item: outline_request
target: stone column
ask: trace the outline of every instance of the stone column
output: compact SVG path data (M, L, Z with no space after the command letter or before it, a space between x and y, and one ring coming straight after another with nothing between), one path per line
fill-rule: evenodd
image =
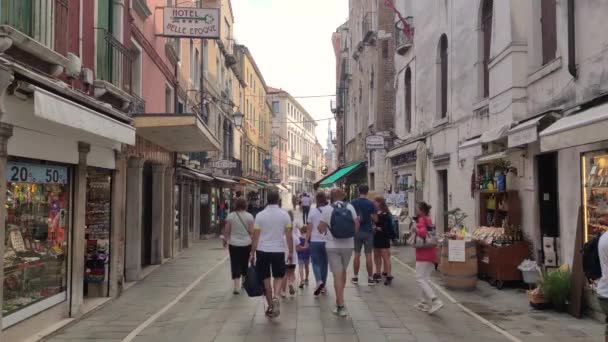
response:
M174 177L175 169L169 166L165 171L165 193L164 214L163 237L163 258L174 258L174 253L173 248L175 236L174 237L175 213L175 209L174 200Z
M165 214L165 172L166 166L162 164L153 164L152 191L152 229L151 238L152 242L151 249L151 264L156 265L161 264L163 259L163 237L164 239L163 228L165 225L164 212Z
M82 142L78 142L79 161L75 171L74 184L73 211L72 244L72 258L71 307L70 313L71 317L80 317L83 313L83 288L85 255L84 257L86 245L85 235L86 215L86 200L87 178L87 156L90 151L90 144Z
M188 211L189 201L189 197L188 193L190 190L190 186L186 180L182 180L182 190L180 194L181 198L180 213L181 229L182 237L181 235L182 243L181 248L182 250L190 246L189 233L189 215Z
M110 283L109 296L114 297L120 295L123 286L124 280L125 248L125 230L126 182L126 178L127 162L125 154L116 151L115 156L116 169L112 178L111 221L111 232L110 279Z
M126 281L135 281L140 280L141 272L141 250L142 228L142 209L143 173L143 167L146 159L133 157L128 160L127 171L126 215L125 270Z
M5 248L6 216L6 190L7 185L6 181L6 172L8 152L7 147L8 141L13 134L13 127L12 125L0 122L0 307L2 307L3 299L4 266L3 259ZM13 81L14 79L12 71L3 65L0 64L0 120L6 111L4 104L5 104L5 98L6 90ZM2 321L0 318L0 340L2 340ZM3 45L1 40L0 42L0 46Z

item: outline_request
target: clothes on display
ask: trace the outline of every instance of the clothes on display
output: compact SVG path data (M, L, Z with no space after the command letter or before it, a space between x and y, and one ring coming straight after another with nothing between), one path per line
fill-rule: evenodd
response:
M608 230L608 154L593 154L583 157L583 169L585 171L584 199L585 213L586 217L585 238L588 240L599 234Z
M87 247L85 259L85 282L90 283L102 283L108 281L108 269L107 265L109 260L110 244L111 218L111 173L108 171L103 171L92 169L88 169L87 186L86 221L85 236L87 243Z

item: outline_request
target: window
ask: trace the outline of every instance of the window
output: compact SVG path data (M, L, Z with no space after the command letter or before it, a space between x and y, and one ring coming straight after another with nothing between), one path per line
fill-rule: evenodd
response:
M195 79L194 78L195 89L199 89L200 85L201 74L200 67L201 69L200 60L200 55L199 50L195 47L194 54L194 61L193 59L194 65L190 67L194 69L194 73Z
M173 88L168 84L166 84L165 93L165 112L168 113L172 113L173 111Z
M179 99L178 100L178 106L176 112L179 113L185 113L185 103L181 98Z
M448 42L447 37L444 33L440 38L439 45L439 58L438 62L439 70L438 80L439 82L438 86L439 96L439 117L444 119L447 115L448 95Z
M411 105L412 94L411 69L408 67L405 73L405 86L404 90L405 94L405 111L404 109L405 117L405 124L406 132L409 133L411 132L412 113L411 109L412 103Z
M195 76L195 69L194 64L195 66L194 59L194 43L192 39L190 39L189 50L189 57L190 63L189 67L190 75L190 83L195 84L196 77Z
M208 44L207 40L203 40L202 48L203 58L203 66L204 70L207 70L208 68Z
M370 183L369 186L369 190L375 190L375 173L370 173L369 175L369 179Z
M556 27L556 0L541 0L541 19L542 41L542 61L543 65L555 59L557 46Z
M279 103L278 101L273 101L272 103L273 113L279 113L280 109L278 108L280 108Z
M482 48L481 50L483 54L483 85L482 92L483 98L487 98L489 95L489 67L491 46L492 34L493 4L493 0L484 0L482 7L481 18Z
M142 97L142 50L140 46L134 41L132 41L133 45L133 50L134 52L132 60L132 90L136 96Z

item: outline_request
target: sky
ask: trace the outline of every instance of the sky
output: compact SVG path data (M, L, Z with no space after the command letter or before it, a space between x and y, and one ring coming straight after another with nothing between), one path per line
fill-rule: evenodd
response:
M331 41L331 34L346 21L348 14L348 1L344 0L231 0L235 19L234 28L234 39L248 47L261 71L268 86L284 89L293 96L303 96L335 94L336 83L335 78L335 56ZM301 105L316 119L320 119L333 117L330 108L330 97L303 99L297 98ZM316 133L322 146L326 148L328 124L327 120L318 122ZM332 119L332 130L335 130L335 123Z

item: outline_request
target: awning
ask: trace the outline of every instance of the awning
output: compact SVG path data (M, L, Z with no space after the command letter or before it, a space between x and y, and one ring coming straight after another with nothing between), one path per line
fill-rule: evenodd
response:
M269 187L269 184L266 183L262 181L256 180L252 180L256 183L261 187L264 188Z
M534 142L538 140L538 126L540 122L546 115L542 115L535 118L524 122L514 127L508 131L508 147L510 148L525 145Z
M333 187L335 182L348 175L356 170L364 164L361 162L357 162L341 168L340 168L320 182L320 188L326 188Z
M491 143L501 139L502 138L506 137L508 131L510 127L510 124L508 124L486 131L481 135L480 140L481 143Z
M424 143L420 141L416 141L396 148L391 150L386 154L386 158L392 158L400 155L406 153L414 151L418 149L419 144L423 144Z
M231 179L224 178L222 177L214 176L212 177L219 181L232 184L236 184L237 182Z
M59 124L73 128L113 141L129 145L135 145L136 136L134 127L71 101L40 88L34 87L34 116Z
M260 186L256 183L248 179L244 178L240 178L240 182L243 184L253 186L258 187Z
M482 148L481 137L477 137L466 141L459 145L458 150L460 160L478 156L482 154Z
M282 184L276 184L276 186L279 190L281 192L289 192L289 190Z
M195 178L205 181L212 181L215 179L214 178L203 173L197 170L184 166L180 166L179 168L180 172L181 172Z
M487 163L507 157L507 152L502 151L504 152L499 152L486 155L485 155L481 157L476 160L477 164L482 164Z
M608 104L603 104L582 111L576 114L565 117L559 120L540 133L541 151L549 151L593 143L608 139Z
M189 152L218 151L222 148L218 140L196 114L182 114L165 113L161 114L136 114L134 120L134 124L137 129L137 134L150 141L172 152Z

